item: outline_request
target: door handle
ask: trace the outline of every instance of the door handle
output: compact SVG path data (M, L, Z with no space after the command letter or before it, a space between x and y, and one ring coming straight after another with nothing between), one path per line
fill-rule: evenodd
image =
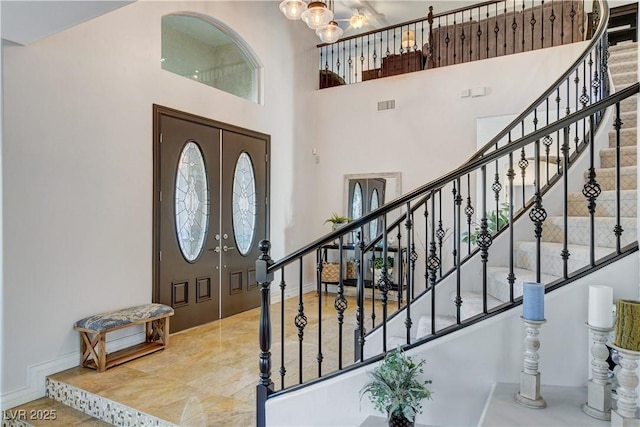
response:
M230 250L235 249L235 247L229 247L225 245L223 247L223 251L226 252Z
M207 250L212 251L213 251L217 253L221 252L220 251L220 247L218 246L214 247L216 248L211 248Z

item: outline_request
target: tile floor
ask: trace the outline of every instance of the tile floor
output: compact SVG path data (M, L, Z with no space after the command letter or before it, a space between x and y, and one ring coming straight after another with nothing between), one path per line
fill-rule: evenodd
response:
M254 309L234 316L171 335L169 347L163 351L134 360L100 374L87 368L75 368L52 375L52 379L83 389L178 425L203 426L255 426L255 390L258 379L258 362L259 348L258 339L259 309ZM338 366L337 346L339 335L334 304L335 294L322 294L321 302L322 318L322 341L318 342L317 326L319 315L318 297L312 292L305 295L303 301L308 323L303 341L303 381L318 376L317 352L320 343L324 358L322 366L323 375L335 371ZM298 383L299 364L298 353L299 346L298 331L293 322L298 310L298 298L285 300L285 356L287 373L285 377L286 386ZM272 337L272 378L278 390L281 383L280 375L281 305L277 303L272 305L273 332ZM355 299L347 296L349 307L345 313L343 332L343 368L353 361L353 328L355 324ZM371 299L366 300L367 329L371 324ZM380 301L376 301L376 318L381 319ZM397 301L389 305L389 314L397 307Z

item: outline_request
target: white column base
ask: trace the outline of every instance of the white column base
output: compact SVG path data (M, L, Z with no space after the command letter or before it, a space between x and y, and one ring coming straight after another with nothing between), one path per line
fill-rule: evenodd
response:
M592 380L589 380L588 385L588 402L582 405L582 410L588 415L594 418L607 421L611 420L611 391L612 387L610 382L603 384L596 383Z
M546 407L546 402L540 394L540 373L532 374L521 372L520 391L514 397L517 403L529 408L536 409L541 409Z
M640 427L640 419L637 418L637 414L635 418L625 417L619 414L616 410L611 410L611 427Z

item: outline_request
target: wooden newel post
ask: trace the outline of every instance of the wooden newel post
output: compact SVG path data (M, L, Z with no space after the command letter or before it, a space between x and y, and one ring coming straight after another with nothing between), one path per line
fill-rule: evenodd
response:
M427 63L424 69L429 69L434 67L433 53L434 51L433 45L434 41L433 36L433 6L429 6L429 12L427 17L427 21L429 25L428 44Z
M269 240L262 240L259 244L259 248L262 253L256 262L256 275L257 281L260 287L261 297L261 309L259 327L259 342L260 346L259 365L259 382L257 386L257 427L266 427L265 408L266 401L268 397L274 390L274 385L271 379L271 355L270 351L271 341L270 298L270 285L273 280L273 273L268 271L269 267L275 263L270 257L269 252L271 246Z

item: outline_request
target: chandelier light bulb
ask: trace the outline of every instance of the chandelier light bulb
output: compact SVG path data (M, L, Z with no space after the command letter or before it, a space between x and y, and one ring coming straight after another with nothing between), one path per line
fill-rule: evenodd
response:
M283 0L279 6L280 9L287 19L293 20L297 20L301 18L302 13L307 9L307 4L302 0Z
M306 23L308 27L314 30L319 28L324 25L328 24L333 18L333 12L327 8L326 4L322 2L315 1L310 3L305 11L301 15L302 20Z
M335 21L330 21L329 23L320 27L316 30L316 34L322 42L330 44L335 42L343 35L343 31L338 25Z
M360 13L358 12L351 17L349 22L352 28L357 29L359 29L363 27L366 21L366 17Z

